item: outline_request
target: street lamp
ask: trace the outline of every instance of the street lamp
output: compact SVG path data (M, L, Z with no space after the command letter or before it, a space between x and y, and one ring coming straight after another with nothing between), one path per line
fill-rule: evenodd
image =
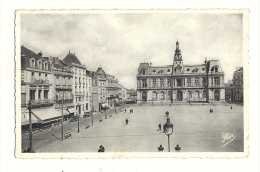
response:
M33 151L32 142L32 124L31 113L32 105L30 99L28 103L29 117L29 152L27 153L35 153L34 149Z
M114 100L115 112L116 115L116 100Z
M105 119L107 119L106 109L106 105L105 108Z
M169 117L169 112L167 111L166 110L165 115L168 119Z
M80 132L79 127L79 122L80 118L79 111L77 116L78 118L78 131L76 132ZM80 106L78 102L77 108L79 109Z
M167 121L164 125L164 132L168 137L168 149L170 153L170 136L173 132L173 125L170 121L170 119L171 118L167 117Z

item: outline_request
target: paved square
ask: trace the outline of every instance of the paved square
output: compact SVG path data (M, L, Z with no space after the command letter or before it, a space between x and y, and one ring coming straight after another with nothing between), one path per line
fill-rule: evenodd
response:
M198 105L152 106L139 106L137 105L126 109L127 113L123 112L109 116L105 119L104 113L101 114L103 121L98 123L98 117L94 121L94 125L87 129L84 129L83 123L90 123L90 119L83 119L87 121L81 121L80 132L72 132L72 136L62 141L58 140L41 147L35 151L40 152L97 152L100 145L104 146L106 152L158 152L158 148L161 144L164 148L164 152L168 151L168 141L167 137L162 131L158 131L158 124L161 123L162 125L166 122L165 111L169 111L170 115L169 116L171 121L174 125L174 131L170 138L170 145L171 151L175 151L174 149L177 144L181 146L181 152L243 152L244 146L243 106L233 105L233 109L231 110L230 105L218 105L214 106L210 105ZM127 126L125 122L126 117L130 122ZM131 115L128 110L132 108L134 112ZM214 113L209 113L209 109L213 109Z

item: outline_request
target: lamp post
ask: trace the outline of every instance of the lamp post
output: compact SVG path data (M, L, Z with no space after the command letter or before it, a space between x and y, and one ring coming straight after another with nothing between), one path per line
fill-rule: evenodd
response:
M77 115L78 119L78 131L76 132L80 132L79 127L79 122L80 118L79 111ZM77 108L79 109L80 106L78 102Z
M191 92L189 92L189 103L191 106L190 100L191 96Z
M116 100L114 100L115 112L116 115Z
M63 126L63 121L64 123L63 118L63 111L64 97L64 90L63 92L63 96L62 100L61 113L62 113L61 118L62 125L61 126L61 141L63 141L64 134L63 133L63 129L64 131Z
M173 125L170 121L170 119L171 118L167 117L167 121L164 125L164 132L168 137L168 150L170 153L170 136L173 132Z
M32 124L31 113L32 105L30 99L28 103L29 117L29 153L34 153L32 145Z

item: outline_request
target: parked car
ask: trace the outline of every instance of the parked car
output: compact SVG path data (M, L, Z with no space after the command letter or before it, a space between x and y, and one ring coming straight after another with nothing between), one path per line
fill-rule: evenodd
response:
M73 122L78 121L78 116L73 116L71 117L69 122Z

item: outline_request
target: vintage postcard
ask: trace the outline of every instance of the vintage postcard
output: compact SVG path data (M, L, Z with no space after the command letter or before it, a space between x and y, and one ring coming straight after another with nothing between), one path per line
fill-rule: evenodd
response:
M99 158L188 157L211 158L237 158L249 156L249 113L248 109L249 99L248 71L249 65L249 11L245 9L237 10L217 10L18 10L15 14L15 34L16 90L15 94L16 102L15 127L16 145L15 152L16 158Z

